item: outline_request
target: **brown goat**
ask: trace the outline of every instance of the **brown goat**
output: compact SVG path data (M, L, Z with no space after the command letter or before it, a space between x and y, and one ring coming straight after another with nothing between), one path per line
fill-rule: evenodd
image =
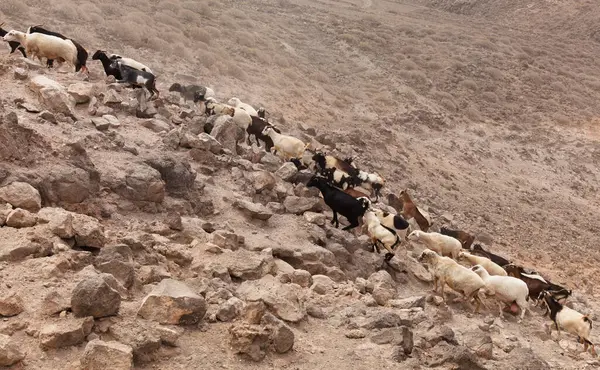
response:
M354 188L348 188L342 191L356 198L364 197L370 200L370 197L366 194Z
M407 221L411 218L414 218L417 223L419 227L422 231L427 232L430 226L431 226L429 222L419 210L413 202L408 194L407 190L402 190L400 193L400 197L403 202L403 206L401 214Z
M464 249L470 249L475 237L467 232L460 230L455 230L444 227L441 226L440 233L445 235L450 236L460 241Z

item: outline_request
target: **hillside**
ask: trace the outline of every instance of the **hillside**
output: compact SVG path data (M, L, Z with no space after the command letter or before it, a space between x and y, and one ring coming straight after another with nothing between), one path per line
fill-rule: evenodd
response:
M204 84L214 89L220 101L234 96L270 112L268 117L284 132L311 143L311 147L353 157L360 168L380 173L386 180L384 195L408 189L415 202L431 214L435 230L444 225L472 232L486 248L532 269L574 292L569 304L598 323L600 296L598 289L600 149L600 46L595 23L600 7L591 1L404 0L298 0L193 1L123 0L119 2L1 0L0 19L6 31L39 24L77 39L92 55L98 48L139 60L154 69L161 97L146 110L140 108L138 92L107 82L100 62L88 60L89 79L63 68L48 70L17 55L0 54L0 201L10 204L0 210L0 317L0 364L13 356L15 369L79 369L91 357L113 359L104 368L128 368L131 355L136 369L263 369L384 368L491 369L539 369L591 369L600 366L568 333L558 343L546 327L552 322L535 307L520 325L514 316L498 321L496 305L475 315L465 303L443 304L431 291L430 276L416 260L423 246L404 243L388 271L378 271L383 255L371 254L367 237L337 230L329 224L332 214L313 190L306 189L290 166L254 145L234 145L235 129L222 123L215 140L203 133L207 120L200 107L167 90L173 82ZM157 286L186 296L202 320L159 301L141 315L137 312ZM97 340L122 342L116 349L90 349ZM88 310L113 311L106 315L76 314L89 299ZM171 326L164 311L193 324ZM255 362L234 352L245 348L262 359ZM81 281L91 290L72 300ZM244 315L263 317L260 325L252 326ZM136 118L136 113L154 111L151 118ZM596 327L591 342L600 343ZM255 301L266 302L268 314Z

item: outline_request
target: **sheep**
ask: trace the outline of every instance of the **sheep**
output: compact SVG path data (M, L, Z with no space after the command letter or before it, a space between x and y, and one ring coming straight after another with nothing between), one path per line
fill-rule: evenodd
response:
M250 105L246 103L241 102L237 97L233 97L226 103L236 108L242 109L243 110L247 112L250 116L254 116L258 117L258 112Z
M150 68L143 64L133 59L125 57L123 57L117 54L107 54L108 58L112 61L118 61L122 64L131 67L131 68L147 72L154 74L154 73Z
M15 41L8 41L8 44L10 48L10 54L14 53L17 50L19 50L23 56L23 57L27 58L26 54L25 49L19 42ZM7 33L7 31L2 28L1 28L4 24L4 22L0 24L0 36L0 37L4 37Z
M476 256L464 251L460 251L458 255L458 261L465 261L465 260L469 262L471 266L475 265L479 265L483 266L490 275L501 276L507 276L507 272L503 268L492 261L486 257Z
M496 276L490 275L484 266L477 264L470 269L473 271L484 281L487 295L494 295L499 302L500 317L503 317L504 312L502 302L507 303L511 305L516 304L519 308L521 312L518 322L521 322L525 314L525 311L529 311L528 303L529 297L529 291L527 285L522 281L516 278L509 276Z
M174 83L169 87L169 91L179 92L182 97L187 101L193 101L197 104L196 98L196 94L199 98L198 102L199 101L210 97L214 97L214 91L208 87L197 85L183 85L179 83Z
M115 61L112 66L119 69L122 79L117 80L118 83L128 83L134 86L144 87L149 90L151 94L149 98L150 100L156 93L156 100L159 96L159 92L156 88L155 83L156 77L151 73L136 69L124 64L119 61Z
M489 259L498 265L502 267L504 267L510 263L510 261L505 258L485 250L483 248L480 244L474 244L471 248L471 252L474 254L485 257Z
M339 228L338 213L346 218L351 223L342 229L345 231L359 226L359 218L362 217L370 206L370 201L366 198L360 198L356 199L350 195L345 193L341 190L335 188L328 184L324 178L314 175L313 175L306 185L308 187L315 187L319 189L323 197L325 203L330 207L333 212L333 217L331 224L335 223L335 227Z
M373 211L381 223L383 225L388 228L393 229L402 239L406 239L407 234L409 229L409 223L400 216L389 213L379 209L376 209Z
M558 334L558 340L560 340L560 330L561 328L570 333L578 336L578 342L584 344L584 352L587 352L589 345L591 348L591 353L595 358L597 355L594 344L590 340L590 336L593 324L588 315L584 315L556 301L549 292L542 292L540 296L544 301L550 312L550 317L554 323Z
M525 273L523 268L514 264L507 264L504 268L509 276L512 276L523 281L528 285L530 299L538 300L539 296L543 291L547 291L552 294L554 299L560 300L568 298L572 293L572 291L548 281L538 274L529 274Z
M464 231L460 230L453 230L445 227L441 227L440 232L442 234L450 236L455 238L460 241L464 249L470 249L471 246L475 238L474 236Z
M73 66L77 66L77 48L71 40L67 40L54 36L48 35L41 33L35 33L29 34L14 30L10 30L3 38L4 41L16 41L25 46L26 54L32 58L37 57L41 62L43 57L50 59L57 59L65 61Z
M478 294L485 286L485 282L473 271L460 265L455 261L447 257L441 256L434 251L429 249L425 249L418 258L419 262L429 265L429 270L432 276L434 285L434 292L437 292L438 281L441 287L441 294L445 303L446 299L444 289L446 284L455 291L462 293L465 300L469 300L474 299L476 303L475 314L479 311L480 305L483 304Z
M309 147L310 143L305 143L298 139L294 137L285 135L278 133L271 127L266 127L261 134L269 136L272 140L274 145L271 149L272 152L280 152L286 161L292 158L301 158L305 150Z
M409 195L407 190L402 190L400 193L400 197L403 202L403 208L401 213L403 217L407 220L414 218L418 225L421 230L425 232L431 227L431 223L414 203L411 199Z
M50 31L41 27L41 25L39 25L28 27L27 34L40 33L57 37L66 40L70 40L75 46L77 50L77 56L75 65L76 73L80 71L90 73L86 65L88 57L88 53L86 49L82 47L79 43L74 40L67 37L57 32ZM47 59L47 64L48 68L53 68L53 59Z
M386 262L393 258L395 254L394 250L401 241L400 236L392 229L382 225L376 214L372 211L366 211L363 217L364 222L367 226L367 231L373 243L373 251L377 251L379 254L379 248L377 243L381 244L388 252L386 254L384 258Z
M259 139L265 143L265 149L268 153L273 146L273 140L268 136L263 134L264 129L267 127L271 127L278 133L282 132L277 128L271 124L265 119L257 116L251 116L251 122L246 129L247 135L247 144L251 146L251 136L253 135L255 138L257 146L260 147ZM294 160L298 161L298 164L294 163L298 167L301 163L297 158L293 158L292 161Z
M428 233L420 230L414 230L409 235L407 239L410 241L418 241L424 243L426 247L434 251L443 256L449 256L456 260L462 249L459 241L451 237L439 233L433 232Z

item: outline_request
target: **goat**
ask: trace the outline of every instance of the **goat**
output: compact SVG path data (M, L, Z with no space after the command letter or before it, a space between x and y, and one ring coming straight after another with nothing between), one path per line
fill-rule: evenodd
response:
M271 124L265 119L257 116L251 116L251 122L246 129L247 135L247 144L251 146L251 136L253 135L255 138L257 146L260 147L259 139L265 143L265 149L268 153L273 146L273 141L270 136L262 134L266 127L272 127L275 132L280 133L282 132L277 128ZM297 168L300 162L297 158L293 158L292 161L296 160L298 163L294 162Z
M466 249L470 249L471 246L475 238L474 236L464 231L460 230L453 230L445 227L441 227L440 232L442 234L450 236L455 238L461 242L463 248Z
M9 54L13 53L17 50L19 50L23 56L23 57L27 58L26 54L25 49L19 42L15 41L8 41L9 46L11 50ZM0 38L1 37L3 37L9 32L1 28L4 24L4 22L0 24Z
M258 113L250 104L244 103L239 99L237 97L233 97L226 103L228 104L236 108L237 108L241 109L245 111L251 116L258 116Z
M54 36L48 35L41 33L35 33L29 34L14 30L10 30L3 38L4 41L16 41L25 47L26 54L32 58L37 57L41 62L43 57L50 59L55 59L65 61L74 66L78 64L77 57L78 51L72 40L67 40Z
M57 37L66 40L70 40L75 46L77 50L77 54L75 66L76 72L80 71L90 73L86 65L88 57L88 53L86 49L82 47L79 43L74 40L67 37L57 32L55 32L42 28L41 25L39 25L28 27L27 34L40 33ZM48 68L53 68L53 59L47 59L47 64Z
M182 97L187 101L189 100L197 103L196 98L196 94L198 94L199 100L197 101L203 100L206 98L214 96L214 91L208 87L197 85L183 85L179 83L174 83L169 87L169 91L179 92Z
M431 232L426 232L419 230L414 230L409 235L407 239L410 241L416 241L424 243L428 249L432 250L441 255L445 256L449 256L456 260L462 248L460 242L454 238L439 233Z
M504 266L504 268L509 276L513 276L522 280L527 284L529 291L529 297L537 301L540 294L544 291L548 291L555 299L560 300L568 298L572 294L572 290L568 290L561 286L551 283L541 276L536 274L529 274L525 273L523 268L512 263ZM547 311L543 314L546 315Z
M409 223L400 216L385 212L379 209L372 210L383 226L384 226L395 231L402 239L406 239L407 234L409 230Z
M388 251L384 257L384 261L388 261L395 256L395 249L400 244L401 240L399 236L394 230L383 225L373 211L366 211L363 217L364 222L367 226L368 233L373 243L373 250L379 252L378 242L380 244Z
M359 169L358 173L352 175L352 179L351 182L352 186L362 186L368 189L373 191L377 202L380 195L380 192L384 185L386 180L376 173L368 173Z
M471 248L471 252L474 254L485 257L489 259L498 265L502 267L506 266L506 265L510 264L510 261L498 255L492 253L483 249L483 247L479 244L474 244Z
M337 229L339 226L338 213L346 218L350 223L350 224L341 230L349 230L358 226L359 226L359 218L362 217L370 206L370 201L366 198L359 198L357 199L339 189L335 188L328 184L324 178L313 175L306 185L308 187L315 187L319 189L326 204L330 207L333 212L333 218L331 222Z
M122 79L117 80L118 83L128 83L134 86L144 87L149 90L151 94L149 98L150 100L156 93L156 100L159 96L159 92L156 88L155 83L156 78L152 73L140 70L121 63L120 61L113 62L113 67L119 68Z
M400 196L403 202L403 208L401 213L403 217L407 220L414 218L417 224L422 231L426 232L431 225L430 221L427 219L414 203L411 199L409 195L407 190L403 190L400 192Z
M541 292L539 298L543 299L550 313L550 317L554 323L558 334L558 340L560 340L560 330L561 328L570 333L578 336L578 342L584 344L584 352L587 352L589 346L591 349L591 353L595 358L597 355L594 344L590 340L590 334L593 326L592 321L588 315L584 315L568 307L563 305L553 298L549 292Z
M106 76L114 76L117 81L122 79L121 71L120 70L107 55L105 51L101 50L97 50L92 56L92 60L100 60L103 66Z
M473 255L464 251L459 252L457 260L460 261L467 261L471 266L478 265L483 266L490 275L507 276L507 272L500 266L489 259L485 257Z
M286 135L281 134L276 132L273 127L265 127L262 134L268 136L272 139L273 143L273 147L271 149L272 152L280 152L284 158L284 160L288 160L292 158L300 158L308 147L309 147L310 143L305 143L298 139L294 137Z
M336 169L345 173L350 177L358 175L358 169L351 164L351 161L343 160L333 156L324 154L319 152L317 152L313 155L312 159L315 163L317 170L323 173L326 173L326 171L332 169Z

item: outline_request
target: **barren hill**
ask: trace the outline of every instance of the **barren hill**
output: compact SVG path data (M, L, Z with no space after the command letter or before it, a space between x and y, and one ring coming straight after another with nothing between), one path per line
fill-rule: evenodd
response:
M384 195L408 189L416 203L432 215L435 230L444 225L469 231L489 249L574 290L568 304L598 322L599 199L600 125L600 48L596 22L600 7L593 1L310 0L194 1L123 0L119 2L6 0L0 2L0 20L8 31L40 24L76 39L91 53L100 49L137 59L155 70L161 97L144 110L137 92L106 81L100 62L89 60L89 80L64 68L48 70L17 55L0 54L0 222L0 363L19 369L131 368L186 369L317 369L330 368L591 369L600 366L568 333L559 341L545 327L552 322L534 307L521 324L512 315L498 321L495 303L478 315L465 303L443 303L431 291L430 274L414 259L424 246L404 243L388 268L380 270L382 256L371 252L366 238L331 227L331 213L314 191L305 188L294 169L255 145L235 144L235 129L223 124L208 136L201 108L167 91L172 82L199 83L213 88L220 101L235 96L269 112L269 117L283 132L344 156L355 156L359 168L380 173L386 180ZM591 342L600 343L595 324Z

